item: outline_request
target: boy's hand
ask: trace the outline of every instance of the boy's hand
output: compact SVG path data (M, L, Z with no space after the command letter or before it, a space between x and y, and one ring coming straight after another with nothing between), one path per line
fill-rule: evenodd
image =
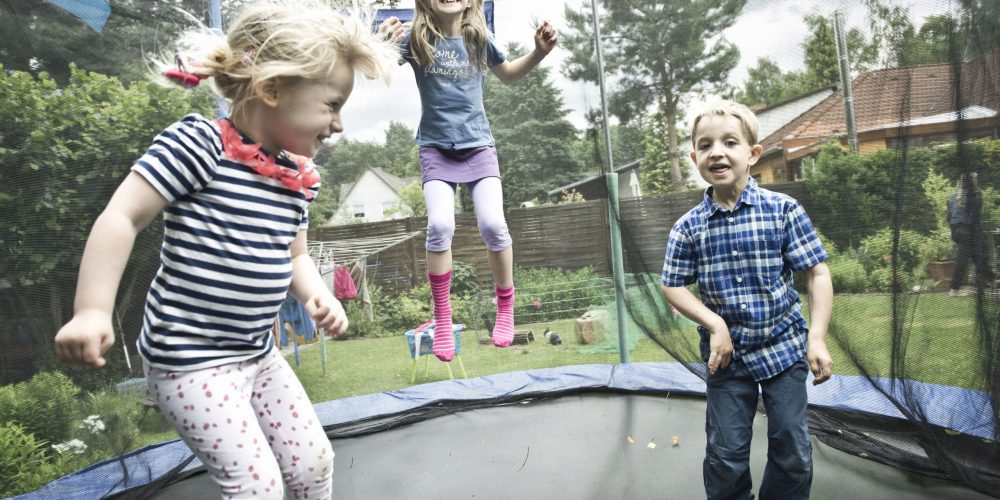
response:
M98 368L102 367L107 363L103 356L113 344L115 339L110 315L102 311L94 311L80 311L65 325L60 329L55 338L55 350L60 361L72 365L83 365Z
M348 329L349 323L342 305L328 290L309 298L304 304L306 310L316 323L318 327L322 328L331 333L335 337L342 335Z
M556 44L557 40L556 29L545 20L542 25L537 28L534 36L534 40L536 49L541 51L545 54L549 54Z
M401 40L405 33L405 25L397 17L393 16L388 18L381 23L378 29L378 33L379 37L385 40L390 41L395 43Z
M807 359L811 370L815 378L812 384L817 385L822 383L829 379L832 374L832 360L824 341L819 340L809 339L807 349Z
M723 320L719 325L714 326L710 331L710 356L708 362L708 369L710 374L714 375L719 368L726 368L730 364L732 357L733 346L728 327Z

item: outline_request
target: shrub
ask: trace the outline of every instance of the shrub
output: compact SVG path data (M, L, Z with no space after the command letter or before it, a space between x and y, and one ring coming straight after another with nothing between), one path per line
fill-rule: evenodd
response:
M925 237L913 231L903 230L899 231L899 242L897 251L894 260L893 247L893 232L889 229L883 229L863 240L860 249L860 260L869 276L869 281L876 290L889 291L906 288L911 284L917 281L918 276L923 276L922 260L920 255ZM894 280L892 273L893 261L896 260L897 274Z
M60 372L41 372L28 381L0 388L0 423L12 423L21 425L27 432L44 441L61 442L70 436L73 422L79 415L77 396L80 390L68 377Z
M476 281L476 271L474 267L468 264L457 261L453 261L451 292L453 296L467 296L476 294L481 289Z
M931 170L933 160L930 150L919 148L908 149L905 154L895 150L884 150L865 155L851 155L835 141L824 145L818 156L815 169L806 179L811 199L810 216L825 235L842 248L856 247L862 239L892 225L895 213L902 228L927 233L935 227L932 202L925 192L923 184Z
M949 229L940 229L935 231L928 237L923 242L920 249L920 256L922 265L930 262L949 261L954 259L954 244L951 238ZM927 267L923 265L920 267Z
M863 265L855 258L848 254L832 254L827 263L830 271L833 288L836 294L847 293L863 293L869 291L869 281Z
M135 447L139 437L138 423L142 413L141 401L134 395L128 395L105 391L89 394L83 403L85 417L74 422L74 435L86 444L92 452L98 455L94 460L98 460L124 453Z
M34 490L41 485L38 475L39 471L46 462L45 451L45 442L38 439L19 424L7 422L0 425L0 454L0 497L12 496Z

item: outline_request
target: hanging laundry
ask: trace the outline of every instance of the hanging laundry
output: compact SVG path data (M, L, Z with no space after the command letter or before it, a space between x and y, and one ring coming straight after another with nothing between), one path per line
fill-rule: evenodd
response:
M315 324L303 305L292 295L288 293L279 311L279 323L283 326L287 324L291 324L291 329L296 339L288 339L285 328L281 328L281 346L288 346L289 340L294 341L298 338L302 338L307 343L311 343L316 333Z

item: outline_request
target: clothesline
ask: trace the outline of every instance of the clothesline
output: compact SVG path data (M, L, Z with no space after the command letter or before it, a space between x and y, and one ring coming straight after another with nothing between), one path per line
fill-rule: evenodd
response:
M377 254L424 233L421 231L414 231L407 233L386 236L360 237L347 240L329 241L309 241L308 246L308 253L320 269L327 270L333 269L335 263L339 266L352 264L358 260Z

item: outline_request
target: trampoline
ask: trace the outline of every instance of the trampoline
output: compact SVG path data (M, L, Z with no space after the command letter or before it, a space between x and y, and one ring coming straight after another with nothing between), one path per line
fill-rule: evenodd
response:
M315 405L336 451L334 493L340 499L449 498L629 499L702 497L701 466L705 447L703 381L678 363L632 363L623 365L581 365L437 382L385 393L336 400ZM815 470L812 493L816 499L851 498L973 499L990 497L954 482L896 468L838 450L815 438L838 430L822 429L824 412L856 412L867 388L855 377L836 376L830 383L810 389ZM141 450L123 458L129 474L123 477L121 460L110 460L61 479L34 493L15 497L20 500L51 498L80 499L105 498L218 499L217 487L179 440ZM883 431L869 430L872 447L905 431L909 424L892 416L886 408L869 408L865 420L884 423ZM756 444L752 448L751 471L758 482L766 460L766 415L759 414L754 426ZM957 398L953 404L975 404L976 393L957 393L940 388L927 388L926 397ZM949 425L974 427L982 423L972 416Z
M667 110L669 96L711 97L724 90L757 110L763 154L751 173L762 186L800 200L828 245L836 301L826 343L837 356L831 381L808 388L814 464L813 499L978 499L1000 494L1000 279L1000 195L1000 24L996 1L798 2L749 1L727 27L707 38L671 42L662 22L643 22L625 7L644 2L570 1L488 5L488 20L503 41L520 40L526 13L538 17L558 6L561 43L588 69L595 52L589 11L600 8L613 106L607 115L592 107L598 72L545 72L486 102L504 159L506 200L535 206L506 212L520 267L568 271L518 282L519 304L518 326L564 332L566 351L516 366L568 366L437 382L367 395L413 379L411 358L381 381L357 389L342 381L367 376L364 365L314 383L345 385L312 400L335 451L334 495L342 499L704 499L705 399L699 336L664 303L658 280L670 226L705 195L674 174L670 159L687 155L683 121L696 109L685 98ZM145 292L159 264L164 221L159 218L137 238L116 299L114 329L119 340L103 370L74 370L56 361L51 337L71 316L80 255L90 227L141 150L168 124L191 112L217 112L205 85L187 92L148 83L147 51L160 50L194 18L215 26L243 3L230 1L0 0L0 20L7 43L0 52L0 158L5 182L0 190L0 427L1 441L0 491L17 499L218 499L218 488L184 444L145 418L156 413L137 396L143 386L133 346L142 325ZM405 219L312 228L308 240L352 263L362 251L371 284L382 287L386 324L358 328L358 344L419 325L396 308L401 296L420 301L426 268L416 235L428 222L417 215ZM945 213L960 177L977 172L985 202L973 245L994 262L968 274L967 286L951 287L957 265ZM633 51L620 43L633 38L706 48L698 57L655 61L662 68L725 68L719 79L732 89L693 87L698 91L637 91L651 56L674 55L657 47ZM388 148L383 148L354 135L337 145L345 160L324 152L325 200L361 173L362 159L417 158L417 150ZM453 241L455 259L479 270L475 287L493 297L477 226L467 212ZM629 337L570 348L569 330L556 324L582 318L596 308L610 311L605 332L626 331ZM832 30L838 18L874 50L871 61L840 69ZM355 115L394 121L406 113L404 101L378 90ZM758 75L737 86L735 66L715 58L730 52L716 43L732 35L731 43L781 60L763 60L747 49L738 59L748 74L756 58ZM750 468L757 489L766 459L766 418L758 412ZM478 374L511 367L505 353L487 346ZM617 180L612 154L624 165L641 164L630 181ZM97 417L109 427L100 436L80 425ZM402 179L416 164L381 165ZM818 50L814 68L800 54L805 43ZM314 220L331 220L334 205L317 208ZM471 324L483 312L471 304L461 322ZM773 82L795 83L752 96ZM551 194L533 201L529 186ZM568 274L593 269L593 280ZM867 30L885 29L879 44ZM468 342L466 363L479 346Z

